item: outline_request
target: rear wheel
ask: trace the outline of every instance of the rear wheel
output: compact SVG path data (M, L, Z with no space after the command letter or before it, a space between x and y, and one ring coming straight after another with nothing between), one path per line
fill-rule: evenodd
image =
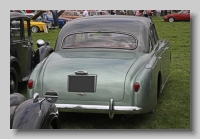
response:
M39 27L35 26L32 26L31 29L32 32L35 33L39 32Z
M167 20L170 22L174 22L174 18L172 17L171 17Z
M161 75L159 72L157 83L157 100L159 98L161 93L162 93L162 82ZM148 113L150 114L154 114L156 112L156 108L153 109L153 110Z
M16 70L12 67L10 67L10 93L14 93L18 91L18 79Z

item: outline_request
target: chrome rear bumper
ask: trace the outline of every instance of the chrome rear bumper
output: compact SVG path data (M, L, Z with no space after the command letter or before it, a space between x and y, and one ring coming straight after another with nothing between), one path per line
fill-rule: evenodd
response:
M140 112L138 111L142 110L142 108L135 106L114 106L114 100L112 99L110 99L109 106L101 105L88 105L72 104L55 104L58 109L58 110L63 111L85 112L100 113L107 113L109 114L109 118L112 119L113 119L115 113L120 114L130 114Z

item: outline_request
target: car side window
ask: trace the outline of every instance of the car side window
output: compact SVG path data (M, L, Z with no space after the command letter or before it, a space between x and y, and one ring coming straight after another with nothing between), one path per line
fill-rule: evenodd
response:
M77 12L74 12L74 16L79 16Z
M151 36L149 34L149 51L150 53L153 49L153 46Z
M70 16L70 12L66 12L65 14L66 16Z
M153 46L156 44L154 36L154 33L152 29L150 29L150 39L152 43Z
M28 40L29 35L28 34L28 29L27 24L28 26L28 21L26 20L24 20L24 38L22 39L27 40Z
M158 40L158 37L155 26L153 23L152 28L153 34L155 41L156 44Z
M22 24L22 20L12 20L10 23L10 36L13 42L14 41L18 41L22 39L21 28Z

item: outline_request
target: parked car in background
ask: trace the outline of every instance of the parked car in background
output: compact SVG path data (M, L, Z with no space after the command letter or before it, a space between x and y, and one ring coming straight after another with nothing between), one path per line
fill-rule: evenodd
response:
M37 22L42 22L46 24L48 29L51 29L52 27L52 23L53 25L52 21L49 21L45 19L41 16L40 16L36 19L34 20L36 21L31 21L31 24L37 24ZM25 15L32 19L35 14L33 13L25 13Z
M42 16L43 18L43 19L47 20L52 22L52 23L54 27L54 20L53 16L51 12L45 12L45 14L44 12ZM58 24L59 28L62 28L66 23L67 22L69 21L65 19L59 19L59 16L58 18Z
M110 13L108 11L104 10L100 10L96 11L98 10L92 10L94 11L89 11L89 15L92 16L105 15L110 15Z
M60 20L61 19L67 18L70 19L74 19L78 18L83 17L81 13L82 12L80 12L76 10L67 10L63 12L61 13L63 14L59 15Z
M159 39L153 22L149 18L123 15L116 16L110 15L106 15L102 16L91 16L77 19L66 24L59 33L55 46L54 52L39 65L34 69L28 82L32 82L32 85L27 87L27 97L31 98L36 91L43 97L46 91L46 90L53 89L57 91L59 97L55 105L62 112L77 112L100 113L107 113L112 120L115 114L133 114L154 112L157 104L157 98L160 96L169 76L171 57L170 47L168 41Z
M32 46L33 45L33 41L31 35L31 22L29 17L25 15L18 12L10 12L10 93L13 93L18 91L18 83L20 82L27 81L29 78L32 71L39 62L40 62L50 54L53 50L51 47L42 40L38 40L37 43L38 49L34 50Z
M52 28L52 22L42 18L41 15L45 12L47 11L40 11L35 14L33 13L26 13L25 15L29 17L31 21L30 24L31 22L31 30L33 33L37 33L38 32L47 30L51 28Z
M176 13L169 14L163 17L164 21L167 22L182 21L190 21L190 10L181 10L180 12Z
M54 103L55 103L58 97L57 93L53 90L50 90L45 93L45 97L43 98L39 98L39 94L37 93L34 94L33 99L30 99L26 100L26 98L22 95L20 93L16 93L10 94L10 129L60 129L60 125L58 117L59 115L58 111Z

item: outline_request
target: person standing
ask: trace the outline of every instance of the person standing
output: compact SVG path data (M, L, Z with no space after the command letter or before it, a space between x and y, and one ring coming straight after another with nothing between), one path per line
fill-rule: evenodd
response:
M82 17L86 17L90 15L89 14L87 10L84 10L82 15L84 16Z
M161 16L161 10L156 10L158 18L159 17Z
M139 9L138 11L137 9L135 16L141 16L142 14Z
M116 11L115 10L111 10L111 15L115 15L116 13Z
M148 10L144 10L143 13L144 17L148 17Z

